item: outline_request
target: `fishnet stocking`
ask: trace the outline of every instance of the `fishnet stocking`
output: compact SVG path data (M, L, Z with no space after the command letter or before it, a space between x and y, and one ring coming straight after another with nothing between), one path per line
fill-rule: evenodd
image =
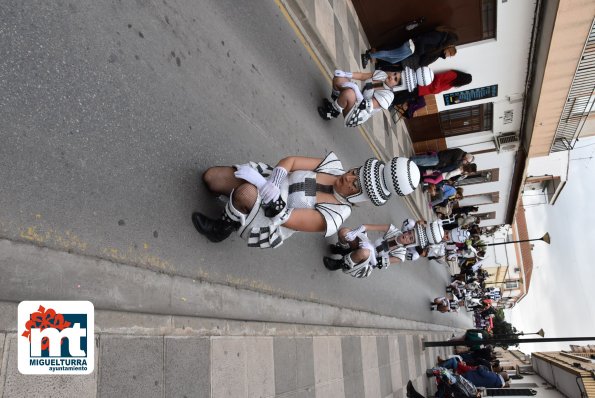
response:
M205 171L202 177L204 182L210 191L218 195L222 195L229 196L232 191L244 183L244 181L239 179L234 176L235 169L233 167L225 166L218 166L216 167L211 167Z
M241 212L248 215L255 204L257 197L258 193L257 188L253 185L248 183L244 183L237 187L233 192L232 203L235 208Z

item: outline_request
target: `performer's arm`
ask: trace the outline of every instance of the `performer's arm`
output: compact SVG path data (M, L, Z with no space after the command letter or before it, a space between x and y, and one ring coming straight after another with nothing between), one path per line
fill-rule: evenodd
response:
M315 158L296 156L292 156L281 159L278 163L276 167L282 167L289 172L297 170L315 170L319 166L323 159L319 158Z
M390 228L390 224L364 224L365 230L368 231L372 231L387 232Z
M326 231L326 222L323 216L319 211L312 209L293 209L289 218L283 225L284 227L303 232L322 232Z
M352 79L357 80L364 81L368 79L372 78L373 74L372 72L352 72Z

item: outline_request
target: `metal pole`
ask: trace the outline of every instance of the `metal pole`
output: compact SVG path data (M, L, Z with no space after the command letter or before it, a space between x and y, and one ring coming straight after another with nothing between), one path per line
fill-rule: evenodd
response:
M559 338L537 338L519 339L501 338L489 338L484 340L474 341L423 341L423 348L432 347L443 347L466 346L472 346L486 344L495 344L514 345L524 343L537 343L554 342L577 341L591 341L595 340L595 337L563 337Z
M487 244L484 246L491 246L507 244L516 243L528 242L531 241L542 240L542 238L538 238L534 239L520 240L515 241L511 241L494 243Z

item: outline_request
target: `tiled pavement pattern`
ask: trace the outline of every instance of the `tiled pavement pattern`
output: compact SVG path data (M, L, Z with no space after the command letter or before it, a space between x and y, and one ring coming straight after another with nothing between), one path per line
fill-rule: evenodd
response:
M405 397L404 388L408 380L412 380L418 391L434 391L432 381L425 376L425 369L432 364L438 354L444 356L447 350L434 348L422 350L421 339L437 340L449 337L439 334L428 335L403 332L372 336L342 335L330 336L148 336L109 334L100 334L97 338L96 372L88 376L25 376L18 373L16 358L16 333L0 334L0 351L3 361L0 376L0 397L6 398L31 396L38 397L62 396L91 397L216 397L239 397L330 398L339 397L366 398Z
M360 54L370 47L354 8L350 0L277 0L286 11L298 29L306 44L312 51L316 60L320 62L321 69L330 77L335 69L341 69L351 71L362 71L361 65ZM387 110L374 116L362 126L362 132L381 157L386 160L396 156L411 156L414 152L413 145L410 138L403 120L394 123L392 115ZM428 201L421 189L417 189L414 194L410 195L404 199L416 217L428 220L435 219L428 205ZM343 123L342 117L330 123ZM314 107L312 117L317 117ZM330 95L330 79L329 81L329 97Z

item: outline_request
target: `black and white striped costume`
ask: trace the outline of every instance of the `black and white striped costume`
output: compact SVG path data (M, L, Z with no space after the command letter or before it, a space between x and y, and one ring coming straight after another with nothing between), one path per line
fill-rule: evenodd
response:
M358 264L349 264L352 268L343 270L343 272L357 278L363 278L369 276L374 268L386 269L390 264L390 257L398 258L402 262L407 261L415 261L420 257L414 246L406 246L399 243L395 240L402 234L414 228L416 222L411 219L406 219L400 229L391 224L388 230L383 236L374 242L375 253L371 253L368 259ZM365 232L359 239L367 239L367 235ZM345 259L351 263L351 257Z
M282 226L289 218L293 209L298 208L316 209L324 217L326 224L326 231L325 236L330 236L336 233L341 225L351 215L351 206L348 201L337 194L334 196L342 203L316 203L316 192L323 192L333 193L332 186L317 184L316 179L317 173L323 173L338 176L345 174L342 164L332 151L322 161L316 169L312 171L300 170L289 172L287 177L281 186L281 198L285 201L286 205L277 216L271 218L264 215L264 210L261 206L261 197L259 193L256 202L251 211L248 215L243 214L234 208L231 201L226 205L226 212L230 219L241 224L238 232L241 237L246 240L249 247L270 248L275 248L279 246L296 231ZM267 179L274 168L264 163L249 162L247 165L253 168Z
M345 116L345 126L350 127L355 127L361 125L366 121L374 114L381 110L378 108L373 108L373 99L376 99L381 108L388 109L394 98L393 90L385 84L383 84L383 88L376 90L373 89L364 91L362 100L354 104L354 105ZM388 76L385 71L376 70L371 79L366 80L364 83L379 82L384 82Z

